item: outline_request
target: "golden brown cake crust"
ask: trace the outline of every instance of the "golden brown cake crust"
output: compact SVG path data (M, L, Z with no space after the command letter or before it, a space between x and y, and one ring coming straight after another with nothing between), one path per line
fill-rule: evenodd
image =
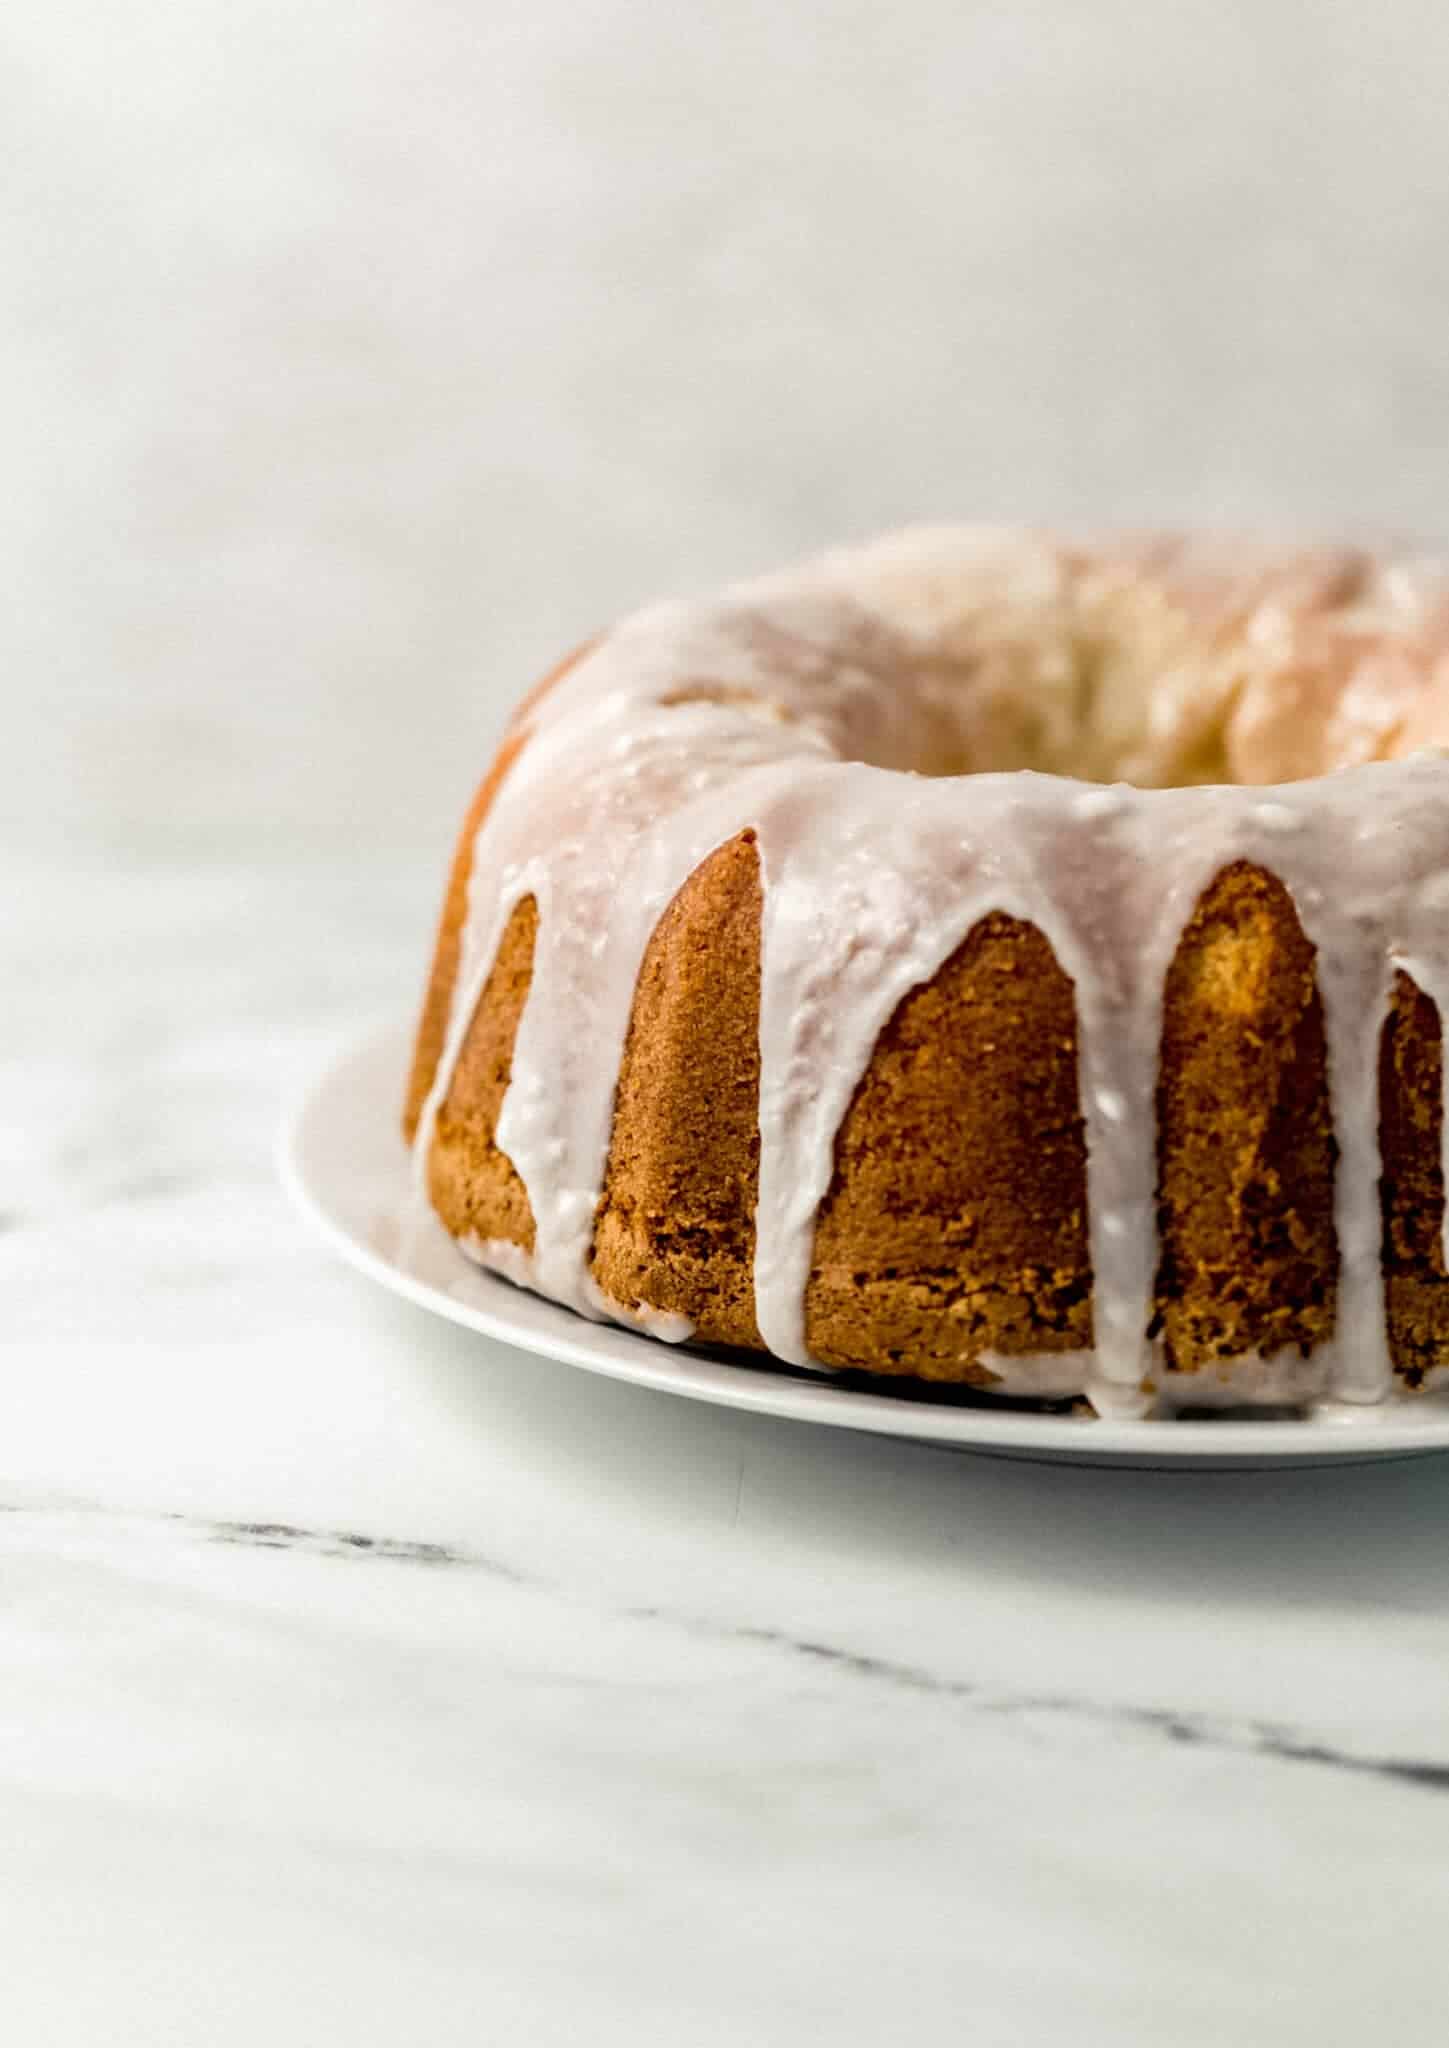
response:
M1238 862L1221 873L1201 898L1178 947L1166 982L1158 1093L1160 1263L1156 1291L1157 1317L1169 1370L1187 1371L1244 1353L1270 1356L1287 1345L1309 1350L1332 1333L1337 1270L1334 1218L1334 1144L1328 1107L1324 1028L1311 948L1282 883L1260 869Z
M835 1177L820 1212L805 1311L811 1354L830 1365L989 1385L992 1375L982 1356L1082 1350L1091 1345L1090 1274L1086 1222L1086 1150L1078 1102L1076 1024L1071 985L1040 932L1009 917L994 914L979 923L927 984L907 995L883 1031L837 1138Z
M1384 1169L1381 1190L1384 1265L1390 1349L1396 1371L1411 1387L1444 1358L1449 1334L1449 1279L1444 1262L1443 1235L1445 1193L1440 1138L1443 1108L1442 1029L1436 1006L1405 973L1398 973L1380 1048L1380 1143Z
M746 832L705 860L664 913L643 959L619 1079L609 1160L595 1227L592 1270L607 1294L629 1306L640 1302L689 1317L701 1339L752 1349L764 1349L755 1321L752 1278L759 1151L758 1126L761 885L753 834Z
M514 1041L530 987L538 923L537 902L528 896L516 906L504 930L498 951L471 1021L444 1100L440 1106L428 1159L428 1192L433 1205L449 1232L458 1237L533 1246L535 1228L526 1190L510 1159L496 1146L496 1124L511 1076Z

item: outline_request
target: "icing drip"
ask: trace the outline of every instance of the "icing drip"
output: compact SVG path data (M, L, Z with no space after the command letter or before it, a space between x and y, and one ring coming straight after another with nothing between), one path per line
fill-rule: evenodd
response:
M1006 1392L1087 1393L1100 1412L1144 1413L1160 1387L1171 1402L1384 1398L1391 1386L1380 1263L1377 1055L1394 969L1400 965L1449 1016L1449 761L1429 751L1264 788L1210 777L1269 731L1278 709L1264 678L1290 677L1301 707L1330 670L1343 686L1318 723L1384 738L1406 715L1403 678L1368 671L1360 644L1368 629L1413 640L1444 601L1440 579L1400 578L1340 553L1284 564L1194 554L1167 570L1148 550L1121 573L1033 537L966 533L881 544L694 605L655 606L614 630L552 688L478 836L449 1033L416 1141L420 1188L436 1119L508 917L526 896L536 899L540 933L496 1139L524 1182L536 1224L534 1251L480 1244L474 1254L557 1301L683 1340L687 1321L603 1295L589 1268L618 1074L640 964L659 916L704 858L746 828L756 834L763 894L756 1317L764 1341L782 1360L809 1365L804 1313L816 1215L832 1179L835 1139L881 1031L906 993L932 976L986 914L999 911L1037 926L1074 985L1087 1153L1094 1352L989 1362ZM1336 1334L1310 1358L1232 1359L1223 1374L1170 1374L1149 1334L1156 1272L1156 1086L1166 973L1200 896L1236 860L1257 863L1280 878L1317 953L1338 1161L1334 1204L1340 1263ZM1059 770L1103 747L1093 711L1112 736L1110 757L1153 786L1085 784Z

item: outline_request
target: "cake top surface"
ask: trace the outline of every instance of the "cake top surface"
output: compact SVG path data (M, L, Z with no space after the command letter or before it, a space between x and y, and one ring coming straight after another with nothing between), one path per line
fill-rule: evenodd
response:
M1449 740L1449 565L1428 555L1159 534L1084 545L1039 530L960 525L911 528L860 547L839 549L786 573L738 586L739 595L765 606L856 605L898 639L900 671L920 707L931 759L913 764L936 774L1024 768L1146 787L1300 780Z

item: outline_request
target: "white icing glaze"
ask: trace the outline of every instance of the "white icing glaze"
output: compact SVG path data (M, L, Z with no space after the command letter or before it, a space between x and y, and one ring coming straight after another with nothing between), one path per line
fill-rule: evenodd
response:
M505 1239L484 1239L471 1237L457 1240L465 1253L479 1264L501 1275L521 1287L530 1287L532 1280L532 1270L529 1255L523 1247Z
M763 887L756 1315L763 1338L782 1360L810 1365L803 1317L816 1213L832 1179L835 1137L885 1022L990 911L1037 925L1075 986L1088 1169L1095 1352L991 1363L1006 1392L1086 1392L1101 1412L1144 1413L1165 1378L1171 1400L1379 1402L1391 1389L1380 1264L1377 1054L1393 970L1402 965L1442 1008L1449 993L1449 762L1432 750L1389 761L1364 760L1363 731L1382 749L1401 723L1428 736L1424 705L1435 690L1443 723L1449 671L1415 650L1444 611L1443 580L1327 550L1294 557L1155 544L1093 558L1034 536L951 529L898 537L697 603L656 606L625 621L563 675L529 717L530 736L478 833L449 1035L418 1134L420 1186L434 1123L508 917L526 895L537 899L540 934L496 1139L523 1179L536 1223L535 1250L477 1246L482 1260L590 1317L614 1316L679 1342L686 1320L603 1296L589 1268L618 1072L639 966L658 917L703 858L748 827L756 833ZM1164 980L1188 919L1212 878L1237 859L1258 862L1281 878L1317 951L1339 1157L1335 1197L1340 1266L1336 1337L1311 1358L1237 1359L1225 1375L1169 1375L1148 1336L1157 1261L1155 1100ZM1276 780L1273 733L1291 765L1329 734L1348 766L1310 780ZM1056 771L1080 757L1128 768L1135 781L1097 787ZM1250 780L1204 780L1203 762L1219 773L1256 747ZM1284 695L1298 715L1280 731Z
M596 1297L611 1319L630 1324L661 1341L672 1344L684 1343L694 1336L695 1327L690 1319L676 1312L655 1308L643 1302L630 1305L612 1300L599 1289Z

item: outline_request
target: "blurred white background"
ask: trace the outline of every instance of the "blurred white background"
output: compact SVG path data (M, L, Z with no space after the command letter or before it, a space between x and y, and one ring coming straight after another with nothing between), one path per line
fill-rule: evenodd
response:
M1167 520L1443 535L1449 411L1449 16L1431 1L1196 0L1153 10L1127 0L671 5L662 0L124 0L17 0L0 26L0 416L5 454L0 635L6 841L147 859L352 845L431 878L508 702L560 650L620 609L915 516L1018 516L1116 522Z

